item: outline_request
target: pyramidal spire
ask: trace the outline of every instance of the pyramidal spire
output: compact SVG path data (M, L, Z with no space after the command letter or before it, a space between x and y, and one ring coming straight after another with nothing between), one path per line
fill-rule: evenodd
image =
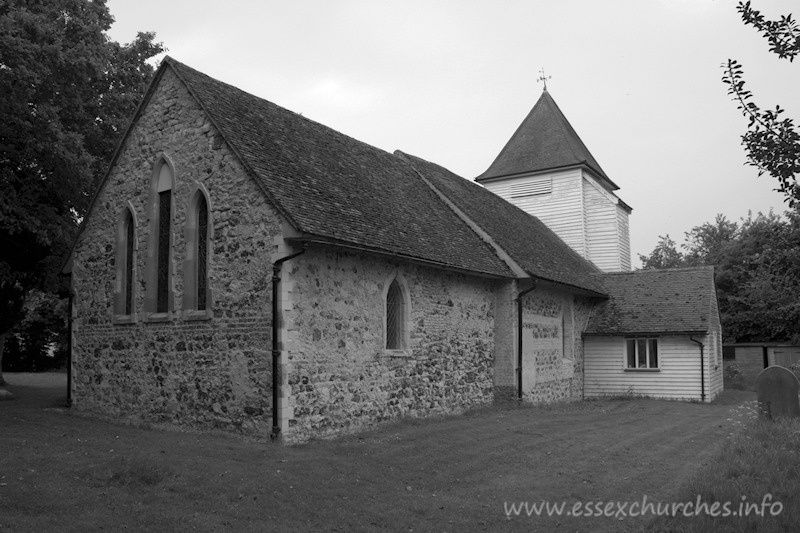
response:
M553 170L568 167L583 166L602 180L606 182L611 190L618 190L618 186L614 184L602 169L559 108L545 86L549 76L545 77L542 69L540 79L545 85L539 99L494 161L484 173L476 178L478 182L506 176Z

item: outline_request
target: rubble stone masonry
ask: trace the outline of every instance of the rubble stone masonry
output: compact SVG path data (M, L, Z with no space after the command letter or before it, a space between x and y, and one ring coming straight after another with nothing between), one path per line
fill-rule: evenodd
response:
M584 361L583 344L581 335L587 326L592 304L586 298L575 297L570 293L552 289L538 288L523 297L523 328L528 332L522 338L532 346L524 346L523 375L523 398L533 403L545 403L580 400L583 396L583 371Z
M281 232L276 214L198 106L169 69L129 136L92 209L75 250L73 273L75 316L73 335L73 388L74 408L124 419L223 429L268 436L272 385L270 315L271 253L275 236ZM144 310L151 177L161 152L174 162L172 271L173 308L166 321L149 321ZM193 321L182 308L184 280L183 266L187 251L184 232L187 207L199 186L208 191L212 240L209 265L209 283L213 296L210 317ZM129 201L135 213L135 315L130 323L114 323L112 302L115 280L115 234L120 214Z
M290 442L351 431L375 422L409 416L459 412L468 407L492 402L493 396L494 322L495 292L499 282L406 263L339 251L310 249L296 261L285 279L291 279L291 310L285 313L286 339L286 380L289 412L283 416L289 422L283 433ZM385 351L384 322L386 288L396 276L409 295L408 326L410 343L406 351Z

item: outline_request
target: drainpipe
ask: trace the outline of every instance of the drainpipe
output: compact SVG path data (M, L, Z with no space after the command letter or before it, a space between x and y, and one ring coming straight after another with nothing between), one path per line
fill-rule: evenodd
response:
M690 336L689 339L699 345L700 349L701 367L701 402L705 402L705 391L704 362L704 344Z
M281 352L278 337L280 322L278 299L279 299L279 283L281 279L280 274L283 263L305 253L305 248L303 250L277 260L273 265L272 288L272 385L273 392L272 397L272 414L273 424L271 436L271 440L276 440L280 435L281 430L279 422L279 414L278 405L280 380L279 377L279 365Z
M523 361L523 326L522 313L523 309L522 304L522 297L536 288L535 281L534 284L529 288L519 293L516 299L517 304L518 324L518 339L517 362L517 379L518 399L522 401L523 395L523 375L522 371Z

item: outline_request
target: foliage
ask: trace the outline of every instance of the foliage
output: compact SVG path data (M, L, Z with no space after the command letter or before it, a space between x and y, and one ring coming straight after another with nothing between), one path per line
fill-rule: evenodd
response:
M670 238L669 235L659 236L659 242L649 256L640 254L639 257L644 269L658 269L675 268L685 266L686 261L683 255L677 250L675 241Z
M685 234L686 242L683 246L687 251L685 260L688 265L713 265L719 262L724 256L733 240L737 237L739 228L737 223L729 221L724 215L718 214L713 223L708 222L694 228Z
M755 342L778 341L800 342L800 302L797 297L800 292L800 211L792 210L782 217L773 213L750 215L739 223L731 222L721 215L717 216L714 223L706 223L685 233L684 253L679 251L672 240L663 237L650 255L639 255L644 268L667 268L673 266L691 266L710 265L715 267L715 277L722 324L726 342Z
M68 340L67 321L67 301L48 293L33 291L26 300L26 309L25 316L6 338L6 345L2 362L4 371L19 372L42 371L62 367L66 361Z
M153 72L147 61L164 50L151 33L139 33L132 43L122 46L105 35L114 20L103 0L60 0L56 2L31 2L23 0L4 0L0 5L0 119L0 309L0 338L22 319L22 302L29 291L37 287L55 291L56 278L92 194Z
M735 389L740 390L745 390L752 389L752 385L745 383L742 373L738 365L733 361L725 361L723 368L723 381L725 390Z
M738 104L738 108L748 120L748 131L741 138L746 151L748 163L759 169L759 175L767 173L778 181L777 191L785 194L791 208L800 202L800 185L797 178L800 173L800 134L792 119L782 117L784 109L777 105L774 110L763 110L752 101L752 93L745 88L742 65L730 58L723 66L724 70L723 82L728 85L728 93ZM791 62L800 52L800 29L791 14L774 21L767 20L759 11L752 9L749 2L739 2L737 9L746 25L751 25L770 42L770 51Z

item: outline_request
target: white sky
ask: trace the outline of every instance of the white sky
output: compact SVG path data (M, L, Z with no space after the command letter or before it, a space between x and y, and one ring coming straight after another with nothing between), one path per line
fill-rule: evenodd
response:
M110 38L126 44L140 31L154 31L172 57L198 70L389 152L399 149L441 165L470 180L488 167L535 103L543 89L537 79L542 68L549 77L548 90L604 170L619 187L618 195L634 209L631 219L632 260L638 265L637 254L649 253L664 233L681 243L684 232L723 213L734 221L751 211L785 210L784 197L773 191L774 181L746 165L740 138L748 123L727 95L720 65L730 57L742 62L748 87L761 107L783 106L797 122L800 117L800 64L787 62L768 52L768 43L752 28L743 26L732 0L458 0L347 1L173 0L108 0L109 9L116 19ZM790 13L798 4L788 0L754 0L754 6L771 19Z

